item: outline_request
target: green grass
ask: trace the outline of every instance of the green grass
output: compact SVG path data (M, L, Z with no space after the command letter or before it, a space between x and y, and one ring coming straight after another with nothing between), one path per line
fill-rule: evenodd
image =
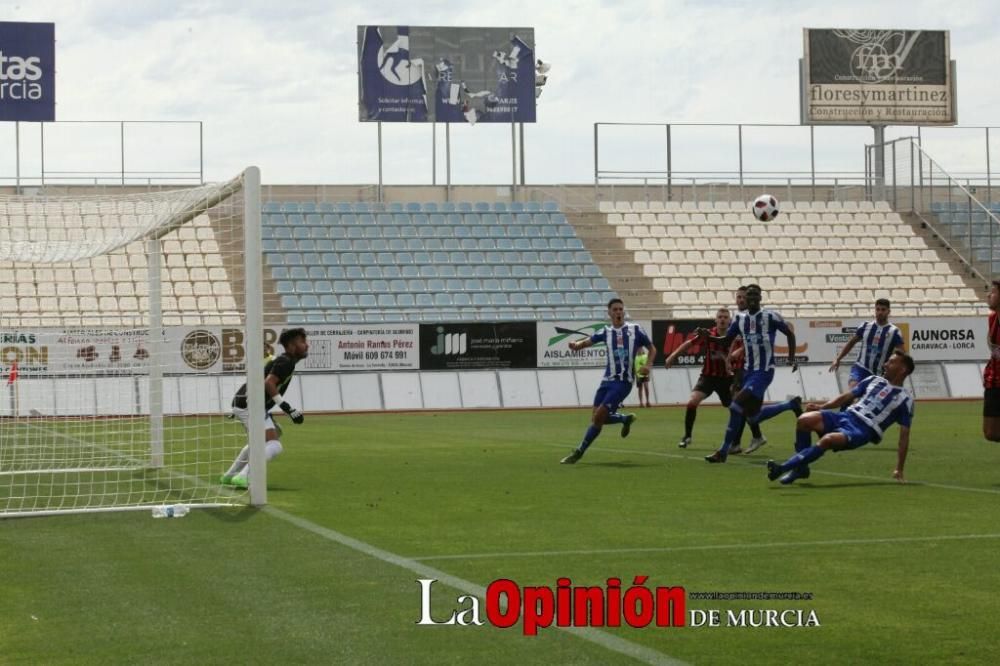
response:
M692 449L678 450L682 409L643 410L628 440L610 426L577 466L558 465L587 427L588 410L308 416L305 426L286 426L285 452L269 469L269 502L284 512L482 586L502 576L524 585L552 585L562 575L581 585L647 574L650 585L682 585L689 591L810 591L812 601L688 601L688 609L796 608L816 610L821 628L617 628L608 633L690 663L997 663L1000 577L996 554L1000 539L1000 447L981 440L979 403L920 403L914 424L906 486L893 482L896 430L882 444L820 459L810 480L788 488L766 482L763 460L791 455L791 416L783 415L763 427L771 442L757 454L710 466L701 460L721 435L725 413L716 407L700 411ZM308 663L445 664L454 663L636 663L627 657L552 628L527 638L516 628L419 627L419 575L317 535L265 510L197 510L184 519L152 520L147 512L0 520L3 602L0 606L0 663ZM435 614L446 617L461 591L435 585ZM994 535L981 538L942 539L950 535Z

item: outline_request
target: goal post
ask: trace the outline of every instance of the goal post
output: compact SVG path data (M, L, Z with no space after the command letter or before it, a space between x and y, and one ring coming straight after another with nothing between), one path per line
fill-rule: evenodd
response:
M225 418L237 386L249 380L250 413L264 414L260 174L254 166L230 181L183 189L146 191L73 189L58 194L0 195L0 516L139 509L166 503L211 506L266 502L263 419L250 419L248 434L238 421ZM250 438L251 468L249 492L220 485L218 480Z

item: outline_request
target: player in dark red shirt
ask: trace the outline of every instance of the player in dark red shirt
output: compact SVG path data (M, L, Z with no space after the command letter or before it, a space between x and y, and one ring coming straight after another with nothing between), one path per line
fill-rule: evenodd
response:
M713 393L717 393L722 404L727 408L731 402L732 374L729 362L729 349L712 341L704 342L695 337L681 344L665 361L666 368L670 368L676 361L678 357L686 353L705 353L702 372L689 398L685 420L685 434L678 446L685 449L690 443L698 405ZM731 315L728 308L723 307L718 310L716 316L712 335L723 335L731 323Z
M991 354L983 375L984 393L983 424L983 433L985 438L990 441L996 442L1000 441L1000 317L997 312L1000 307L1000 280L994 280L988 295L988 306L991 311L988 320L988 343Z

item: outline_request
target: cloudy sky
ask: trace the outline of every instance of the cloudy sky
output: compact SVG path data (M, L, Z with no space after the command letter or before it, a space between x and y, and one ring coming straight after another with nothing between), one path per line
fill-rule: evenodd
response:
M1000 46L1000 14L994 2L922 0L807 2L576 0L544 3L538 0L383 2L271 0L17 0L0 2L0 21L54 21L57 30L57 120L203 120L206 179L222 180L249 164L259 164L266 183L371 183L377 180L376 125L358 123L356 27L362 25L534 26L539 57L552 63L549 83L539 102L538 123L525 128L528 183L593 182L595 122L798 123L798 59L802 55L802 27L860 27L950 29L952 58L958 61L959 118L963 126L999 125L1000 94L993 64ZM511 179L510 128L482 125L452 127L452 180L456 183L506 183ZM117 171L120 157L116 125L58 125L46 128L46 171ZM133 126L128 129L126 156L130 171L189 171L198 169L197 126ZM735 128L676 128L673 167L679 171L732 171L738 163ZM746 129L745 168L754 171L799 171L809 169L808 129ZM386 183L431 183L431 127L384 125ZM608 128L600 141L602 169L663 169L665 144L663 128ZM870 128L816 130L817 165L820 170L862 170L862 143L872 140ZM955 171L985 170L983 130L933 130L927 146ZM38 125L21 126L22 174L38 173ZM13 127L0 125L0 177L13 175ZM444 131L439 131L438 180L444 180ZM1000 164L1000 132L992 134L993 170ZM889 136L911 134L911 128L892 128Z

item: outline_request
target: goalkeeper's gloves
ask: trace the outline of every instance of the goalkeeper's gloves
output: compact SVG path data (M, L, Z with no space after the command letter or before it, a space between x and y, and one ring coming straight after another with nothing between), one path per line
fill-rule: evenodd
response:
M301 411L293 407L279 395L275 395L273 398L283 412L287 414L295 424L301 424L304 420L304 416Z
M304 420L304 416L301 411L292 407L288 402L282 402L279 406L290 418L295 424L301 424Z

